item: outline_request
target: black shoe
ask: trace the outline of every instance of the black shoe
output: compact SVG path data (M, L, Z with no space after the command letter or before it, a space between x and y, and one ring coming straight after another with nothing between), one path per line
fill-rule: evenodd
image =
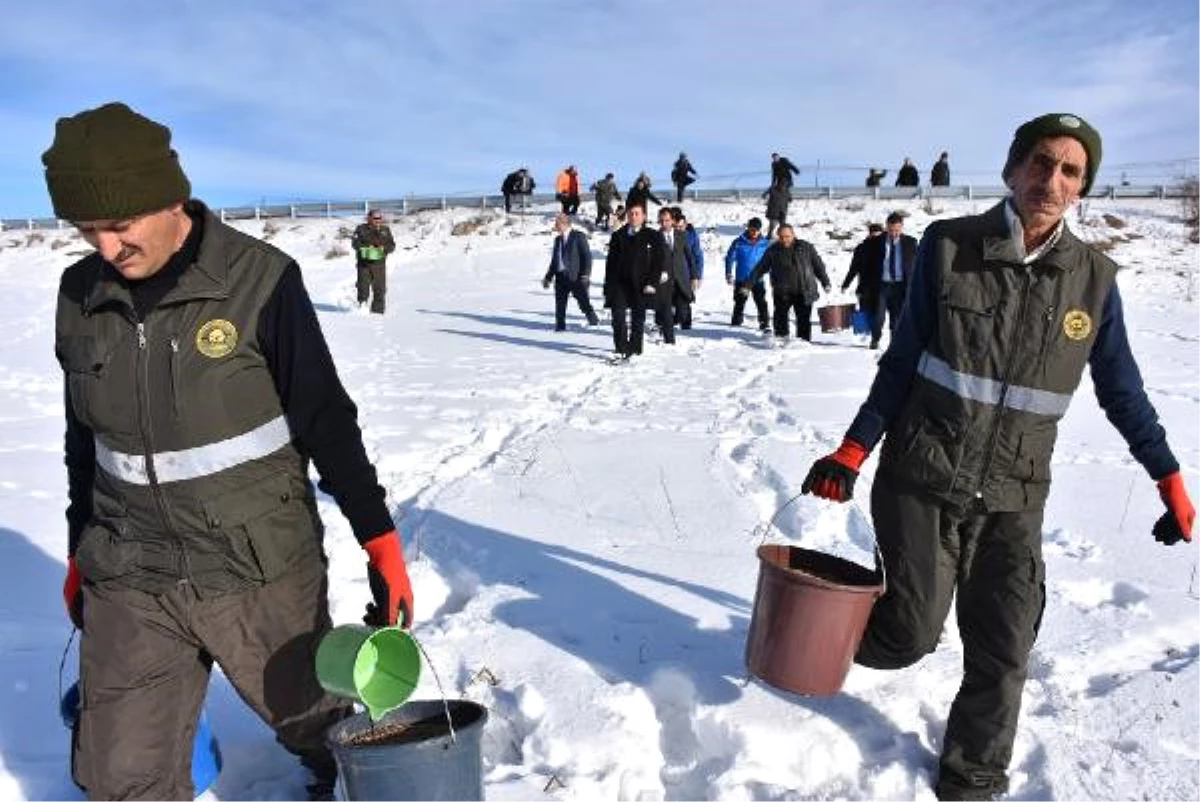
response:
M940 800L962 800L966 802L984 802L997 799L1008 792L1008 779L1004 773L975 772L973 777L965 779L956 772L950 773L943 770L934 787L935 796Z
M869 346L870 350L878 350L879 346L879 341L876 339L872 339Z
M554 332L563 332L567 331L565 326L559 327L561 326L555 326L554 328Z

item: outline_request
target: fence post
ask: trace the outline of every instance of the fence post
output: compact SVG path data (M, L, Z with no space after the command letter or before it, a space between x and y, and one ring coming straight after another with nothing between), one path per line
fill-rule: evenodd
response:
M401 198L401 210L403 214L407 214L408 208L408 202L407 198Z
M332 210L332 203L327 201L325 205L326 207L326 217L329 218L333 217Z
M966 198L969 200L973 200L973 185L967 185L966 190Z
M289 215L290 219L297 219L297 214L296 207L294 204L289 206Z
M441 198L441 210L445 211L448 207L447 199L444 195Z
M1159 200L1165 199L1166 195L1166 186L1160 184L1157 188L1157 196Z
M1109 185L1107 194L1109 199L1116 199L1116 187L1112 185Z

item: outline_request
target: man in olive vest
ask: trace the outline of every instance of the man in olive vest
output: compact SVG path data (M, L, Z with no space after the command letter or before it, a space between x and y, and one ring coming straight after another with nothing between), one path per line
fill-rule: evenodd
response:
M1057 428L1088 364L1098 401L1158 488L1167 511L1152 528L1155 539L1166 544L1189 541L1195 512L1164 431L1145 392L1129 345L1113 261L1082 243L1065 225L1065 212L1091 188L1101 158L1100 135L1077 115L1047 114L1024 123L1016 131L1003 172L1011 196L985 214L936 222L924 232L903 315L867 398L837 451L813 464L802 489L835 501L849 501L860 466L882 437L883 443L870 506L889 587L874 609L855 660L878 669L905 668L934 650L954 595L963 648L964 679L949 713L935 792L940 799L986 799L1005 792L1022 691L1045 600L1041 530Z
M235 231L193 199L167 128L116 102L58 120L54 141L42 157L52 206L96 250L65 270L58 295L55 349L65 377L68 559L64 596L70 618L82 632L80 663L82 702L72 761L74 779L93 799L192 799L190 749L213 662L283 743L313 772L312 798L332 798L336 767L322 739L325 728L352 712L349 704L325 693L315 678L314 649L330 626L322 526L308 474L310 459L367 553L369 586L368 624L412 623L413 598L398 534L363 444L353 405L338 378L296 262L274 247Z
M352 246L355 252L357 273L356 282L357 299L360 307L370 301L370 312L380 314L385 313L386 293L386 259L395 249L395 242L391 231L379 210L372 210L367 217L367 221L356 228L352 236Z

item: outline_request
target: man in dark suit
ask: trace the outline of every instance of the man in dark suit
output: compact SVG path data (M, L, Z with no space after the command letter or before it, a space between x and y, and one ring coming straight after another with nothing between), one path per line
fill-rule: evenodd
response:
M889 331L893 331L903 308L908 279L915 261L917 244L915 238L903 234L903 216L895 212L888 216L885 236L870 236L857 247L842 288L846 289L854 278L859 277L858 290L862 307L871 315L871 349L878 349L885 315L888 316Z
M557 235L554 240L550 263L543 280L543 287L548 289L553 279L555 287L555 332L566 330L566 311L568 295L574 296L582 313L586 316L589 325L597 325L598 319L588 296L592 263L591 251L586 237L580 232L572 229L570 215L560 212L556 217L555 228Z
M671 291L662 234L645 225L646 215L645 206L631 204L627 211L628 222L612 235L606 260L604 292L612 312L612 324L616 357L626 361L633 355L642 353L646 308L655 306L660 293ZM627 324L626 311L630 313L631 321Z
M659 323L666 344L674 344L674 325L684 329L691 329L691 304L694 300L693 283L696 273L692 251L684 231L677 231L673 207L664 207L659 211L658 218L663 239L669 280L663 295L659 300Z

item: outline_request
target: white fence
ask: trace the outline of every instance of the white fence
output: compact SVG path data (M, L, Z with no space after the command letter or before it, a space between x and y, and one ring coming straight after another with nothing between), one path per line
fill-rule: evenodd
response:
M453 208L503 208L503 196L498 194L483 195L433 195L386 199L274 204L215 208L214 212L225 220L325 217L329 218L358 217L375 208L398 216L422 211ZM981 186L964 185L945 187L930 187L793 186L792 199L819 199L872 198L876 199L965 198L1000 198L1008 193L1007 188L997 185ZM1090 198L1184 198L1188 191L1182 184L1133 186L1111 185L1093 187ZM766 188L751 189L707 189L685 190L685 199L707 201L759 199ZM0 218L0 231L64 228L68 223L52 218ZM553 195L540 193L513 201L523 207L556 202ZM673 187L656 193L666 204L674 201L675 193Z

